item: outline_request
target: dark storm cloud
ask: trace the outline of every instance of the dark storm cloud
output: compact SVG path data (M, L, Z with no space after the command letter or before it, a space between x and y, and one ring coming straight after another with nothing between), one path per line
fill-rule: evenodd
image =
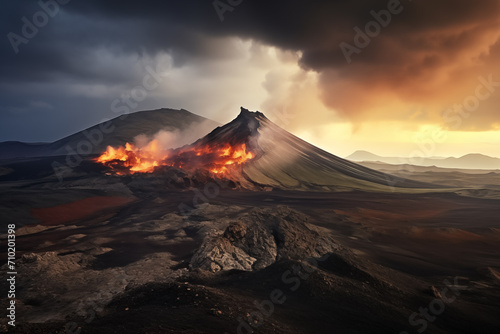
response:
M353 120L365 117L394 117L390 115L368 115L372 103L383 103L380 97L390 93L387 98L415 101L427 99L433 103L441 98L435 91L447 85L443 104L451 102L461 93L466 94L468 88L455 84L458 79L473 87L478 74L486 75L498 67L498 59L491 55L498 50L498 45L489 50L498 38L499 24L499 0L485 0L478 2L464 0L418 1L401 0L402 13L392 15L390 24L357 53L351 54L352 62L348 63L339 45L344 42L354 45L355 27L364 30L366 24L374 19L371 13L387 9L389 1L345 1L253 0L233 1L233 11L225 11L222 23L211 0L198 1L180 0L165 1L97 0L73 0L60 7L60 13L56 15L26 44L19 44L19 53L15 53L7 37L8 32L21 33L23 16L31 20L40 7L36 1L12 1L3 4L1 27L3 41L0 45L0 82L5 87L14 84L63 82L83 84L123 85L135 83L140 77L113 59L140 59L145 56L153 57L160 52L169 52L173 57L175 66L188 65L200 59L229 59L233 50L225 48L217 38L233 36L255 40L287 50L303 52L300 64L305 68L320 72L324 103ZM472 119L470 124L478 128L487 128L495 114L487 109L476 125ZM3 106L14 106L19 102L2 93ZM457 64L465 74L449 67L451 62ZM434 80L439 76L448 76L450 81ZM468 63L482 60L483 67Z
M304 1L295 0L287 1L244 1L231 12L227 11L224 15L226 19L222 24L218 21L212 1L112 1L84 1L73 3L69 10L93 16L97 19L112 20L116 19L135 20L142 27L140 36L145 46L152 49L165 47L173 43L195 51L200 51L195 39L185 39L185 31L192 31L200 34L233 35L259 39L280 47L305 51L304 61L307 65L317 68L342 65L343 60L338 46L340 42L352 39L354 26L362 27L373 18L370 12L386 9L391 1L381 0L347 1L343 0L331 1L322 0ZM394 16L389 27L385 29L384 36L397 39L407 47L416 49L439 47L445 51L452 52L467 45L467 36L459 29L479 25L485 29L498 23L499 13L499 2L495 0L484 0L479 3L464 0L418 1L402 0L399 5L405 9L398 17ZM455 30L457 34L435 41L416 34L437 32L441 29ZM126 42L134 47L142 44L133 38ZM315 57L323 60L314 61Z
M211 36L237 36L256 39L286 49L304 51L303 65L316 70L345 66L345 59L339 47L340 42L352 42L354 36L353 27L362 26L373 19L370 10L380 11L387 8L388 1L297 1L244 1L231 12L224 12L225 21L220 23L212 1L119 1L115 0L101 1L94 0L84 1L73 0L60 8L71 15L66 21L57 16L50 21L28 45L20 45L21 52L15 58L10 43L1 43L2 58L32 69L51 69L60 64L64 73L69 71L67 57L78 57L78 52L84 48L114 47L117 52L156 52L170 49L178 53L177 60L181 62L188 56L217 57L223 56L224 51L213 47L207 38ZM383 30L384 41L388 39L410 50L432 49L436 51L454 52L468 45L468 38L473 38L475 34L444 36L439 40L426 39L425 33L431 34L437 29L454 29L480 24L485 27L498 22L498 0L485 0L479 5L470 1L441 0L437 3L433 1L402 1L400 5L406 8L398 17L394 16L389 27ZM40 7L34 2L15 2L7 5L2 22L2 31L4 36L10 31L19 33L22 23L19 18L26 16L29 20ZM375 42L354 59L360 62L389 61L404 62L398 49L386 50L387 44ZM29 59L37 60L30 64Z

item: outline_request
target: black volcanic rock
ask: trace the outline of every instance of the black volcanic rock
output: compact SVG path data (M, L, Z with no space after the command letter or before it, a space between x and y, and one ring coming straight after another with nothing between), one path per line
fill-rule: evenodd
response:
M232 121L223 126L218 127L210 133L189 146L195 147L208 145L217 147L229 144L233 146L245 143L250 146L249 148L255 149L258 147L252 147L252 140L258 136L258 131L261 124L260 120L267 119L261 112L252 112L242 107L241 108L240 114Z
M230 225L225 231L223 236L231 242L242 239L246 235L247 231L246 227L243 223L239 222L235 222Z
M288 259L303 259L320 256L338 249L338 245L330 238L310 229L307 224L308 217L290 208L281 206L273 209L253 209L248 215L242 216L238 222L233 222L223 231L218 231L206 237L203 243L191 260L190 265L191 269L201 269L214 272L233 269L249 271L263 269L279 260Z

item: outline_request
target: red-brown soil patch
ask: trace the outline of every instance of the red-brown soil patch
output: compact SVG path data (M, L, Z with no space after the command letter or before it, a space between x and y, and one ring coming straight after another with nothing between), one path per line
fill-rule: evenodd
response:
M475 241L482 240L485 238L477 234L466 231L461 229L447 228L441 229L435 228L431 228L411 227L409 236L413 238L420 239L425 239L430 241L441 242L452 242Z
M31 215L41 220L43 225L50 226L63 224L92 216L103 211L119 207L134 201L133 199L125 197L116 197L96 196L52 207L42 208L35 208L31 210Z

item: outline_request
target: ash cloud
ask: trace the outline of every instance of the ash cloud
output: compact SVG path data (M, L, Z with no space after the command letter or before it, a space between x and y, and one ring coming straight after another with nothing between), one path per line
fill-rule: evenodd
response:
M357 54L353 54L351 64L347 62L339 45L343 42L353 43L356 25L361 28L374 19L370 12L386 9L389 1L335 1L319 0L307 1L244 1L230 12L226 12L224 23L220 21L211 1L89 1L70 1L27 45L21 45L19 54L15 55L6 37L0 45L0 84L3 106L0 110L3 134L12 135L13 117L21 124L21 117L17 111L26 100L48 103L56 108L50 111L32 107L27 111L36 118L39 113L64 125L75 117L87 125L95 123L102 118L102 108L112 96L74 97L83 101L74 104L63 86L77 84L93 87L106 86L128 87L140 80L138 73L129 73L130 62L164 53L171 54L174 68L204 67L207 61L229 61L239 56L237 48L229 47L226 38L236 38L276 47L285 51L300 52L299 65L318 74L322 101L331 111L355 123L372 119L408 121L406 108L423 103L430 110L422 122L440 122L440 112L451 104L460 102L474 90L478 76L492 74L500 81L499 61L500 51L500 3L496 0L485 0L481 2L442 0L401 1L402 13L393 16L390 23ZM19 33L22 26L21 17L26 16L29 20L39 8L36 2L9 2L4 4L0 27L4 37L11 31ZM476 114L464 123L462 130L484 130L494 128L498 122L498 105L500 98L498 94L481 104ZM169 107L184 107L191 101L186 96ZM46 86L61 85L59 93L47 93ZM98 106L90 111L80 105ZM30 133L35 135L42 130L31 129Z
M134 140L137 147L141 148L145 147L155 139L159 145L161 150L165 151L166 150L179 148L193 143L197 140L205 136L209 133L214 130L212 121L208 120L199 123L195 123L183 130L175 130L173 131L161 130L151 137L143 134L136 137Z

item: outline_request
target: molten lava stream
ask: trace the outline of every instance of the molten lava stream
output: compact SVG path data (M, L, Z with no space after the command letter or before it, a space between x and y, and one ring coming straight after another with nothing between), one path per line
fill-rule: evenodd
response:
M226 175L234 168L254 158L256 155L247 149L246 144L217 146L208 145L201 147L191 147L168 152L161 149L159 144L155 139L146 146L140 149L133 145L128 143L123 147L114 148L110 146L96 161L110 167L116 174L132 173L149 173L154 171L155 167L162 166L170 166L187 170L192 170L200 168L205 169L214 174L221 175Z
M205 164L205 168L209 170L211 173L219 175L227 175L231 170L244 163L254 158L255 156L252 152L247 150L246 144L243 144L232 146L228 144L223 147L215 148L208 146L196 150L196 156L209 156L208 163Z
M129 173L148 173L154 171L154 168L161 165L161 161L168 158L168 154L160 148L159 144L155 139L146 146L142 148L137 148L134 144L126 143L125 147L114 148L108 145L106 152L105 152L95 160L111 168L118 174L124 174L123 170L128 170Z

